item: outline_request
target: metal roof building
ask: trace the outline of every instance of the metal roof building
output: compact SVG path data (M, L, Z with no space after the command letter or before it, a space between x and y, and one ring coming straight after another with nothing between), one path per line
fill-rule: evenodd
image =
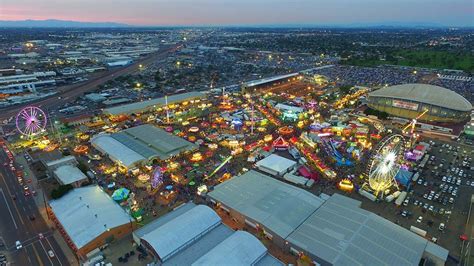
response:
M240 231L234 231L222 223L221 218L210 208L204 205L196 205L191 202L181 206L176 209L134 232L134 238L136 242L152 250L159 259L163 265L260 265L259 262L265 262L265 265L282 265L282 263L267 253L267 250L259 240L249 233Z
M72 184L78 182L83 181L87 179L87 177L80 169L75 166L66 164L61 166L57 168L53 171L59 182L64 185Z
M284 239L291 234L299 225L323 203L323 200L307 191L282 182L261 173L252 170L233 178L216 186L214 190L208 193L208 196L214 200L219 202L232 209L239 212L263 225Z
M427 240L375 214L360 208L360 202L335 193L287 238L289 242L310 254L329 264L338 265L418 265L428 244Z
M74 189L58 199L50 201L49 205L57 220L77 249L80 249L92 242L97 238L108 231L121 226L130 224L133 220L124 210L101 189L97 186L88 186Z
M257 162L256 165L260 170L273 175L282 175L286 173L289 169L293 168L296 164L296 162L275 154L272 154L267 157Z
M94 137L91 140L92 145L101 152L108 155L111 159L127 167L128 168L139 163L156 159L165 160L182 152L194 150L199 147L195 144L187 141L179 137L172 135L161 129L150 125L146 124L127 129L110 135L106 134L101 134Z
M117 115L126 114L139 113L150 109L155 108L166 105L166 101L165 97L161 97L163 98L158 98L145 101L122 105L114 107L106 108L103 112L108 115ZM205 93L198 92L192 91L194 92L190 92L168 96L167 99L168 104L173 104L181 102L195 99L199 99L205 97Z
M250 171L240 176L237 176L216 186L214 190L208 193L209 198L223 209L230 208L229 213L238 220L240 215L244 216L246 224L248 219L253 219L264 232L271 230L273 241L281 247L296 253L303 252L321 265L418 265L422 258L428 259L434 265L444 265L448 255L447 250L375 214L360 208L362 202L337 194L320 198L302 189L295 187L254 171Z

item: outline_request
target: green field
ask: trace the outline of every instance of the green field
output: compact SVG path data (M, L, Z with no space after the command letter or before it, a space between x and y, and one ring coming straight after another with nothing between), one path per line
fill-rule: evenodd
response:
M474 72L474 55L471 53L458 53L443 51L417 50L404 50L402 51L395 51L386 56L386 60L381 60L375 57L363 58L352 58L346 61L344 64L370 67L385 64L389 64L406 66L419 67L443 69L452 69L463 70L469 72Z

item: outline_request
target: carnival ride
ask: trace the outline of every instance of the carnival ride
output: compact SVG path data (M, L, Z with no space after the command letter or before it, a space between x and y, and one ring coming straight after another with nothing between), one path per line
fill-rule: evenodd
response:
M408 135L410 138L408 143L407 141L407 145L410 147L414 144L418 136L415 131L416 125L419 119L425 115L428 111L429 110L424 110L423 112L419 114L416 118L412 119L411 122L406 125L402 130L402 134L406 136Z
M151 177L151 186L154 190L155 189L160 186L163 182L163 175L161 167L156 167L153 171Z
M29 106L24 108L17 114L16 119L16 127L19 132L24 136L31 138L44 131L46 127L47 119L45 112L39 108L34 106Z
M330 156L336 161L336 165L339 166L345 165L346 166L352 166L353 164L350 160L344 157L338 150L336 146L337 145L335 141L331 139L321 138L321 142L322 146L326 153Z
M214 175L226 164L234 157L232 156L230 156L228 157L222 161L222 163L209 175L204 177L204 180L206 180Z
M398 134L394 134L388 136L381 140L377 147L374 150L368 164L368 181L370 188L375 196L379 196L383 197L384 193L393 186L398 187L395 177L400 169L400 162L403 158L405 141L403 136Z

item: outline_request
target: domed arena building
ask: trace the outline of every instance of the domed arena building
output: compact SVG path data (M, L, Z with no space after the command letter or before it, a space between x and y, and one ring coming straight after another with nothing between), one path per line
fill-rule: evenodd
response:
M392 116L400 117L410 119L415 118L427 109L429 111L418 120L432 122L461 122L469 119L472 108L472 104L462 96L451 90L437 86L425 84L403 84L383 88L369 93L368 98L368 106L373 109L385 112Z

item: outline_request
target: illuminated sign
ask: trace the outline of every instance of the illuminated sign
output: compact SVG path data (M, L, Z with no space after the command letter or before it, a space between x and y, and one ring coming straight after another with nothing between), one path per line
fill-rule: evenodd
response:
M418 107L419 105L415 103L408 102L397 100L393 100L392 102L392 106L395 107L399 108L412 110L414 111L418 110Z

